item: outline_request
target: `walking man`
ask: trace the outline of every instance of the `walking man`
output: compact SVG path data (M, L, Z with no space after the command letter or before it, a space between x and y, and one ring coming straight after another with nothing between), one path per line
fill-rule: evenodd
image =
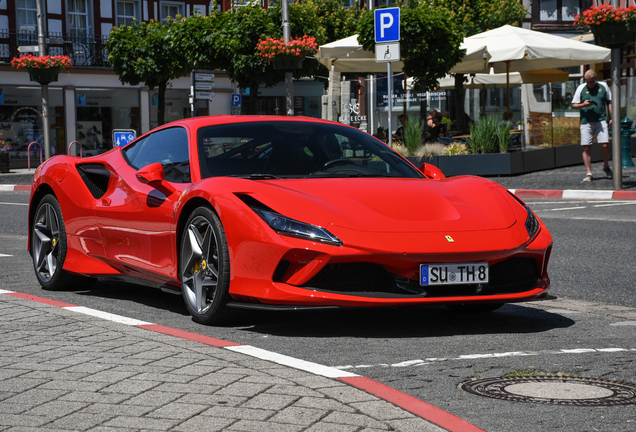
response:
M597 135L597 140L601 147L604 162L604 166L603 170L608 178L612 179L612 171L609 166L609 159L610 151L608 143L609 139L608 122L607 111L612 116L611 93L609 87L603 82L598 82L595 71L590 69L586 71L584 78L586 83L579 86L576 91L572 100L572 108L580 110L580 120L581 144L583 147L583 159L587 174L582 182L589 182L593 180L591 169L591 150L593 135ZM609 126L612 120L610 118Z

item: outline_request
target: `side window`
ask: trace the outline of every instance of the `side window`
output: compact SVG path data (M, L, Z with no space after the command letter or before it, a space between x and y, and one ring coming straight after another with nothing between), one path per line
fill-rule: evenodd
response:
M181 183L190 181L190 177L188 143L188 136L186 130L180 127L176 127L158 131L150 135L145 139L126 149L125 153L130 163L134 168L139 169L149 164L158 162L162 164L165 172L166 180Z

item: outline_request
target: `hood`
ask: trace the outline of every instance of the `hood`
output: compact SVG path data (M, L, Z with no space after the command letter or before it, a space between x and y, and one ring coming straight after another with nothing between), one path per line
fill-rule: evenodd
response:
M481 178L463 176L443 180L370 178L265 180L261 181L241 180L252 182L249 195L281 214L294 219L324 227L335 226L360 231L398 233L421 232L448 232L507 229L516 222L516 216L509 202L513 200L501 193L502 187L491 181Z

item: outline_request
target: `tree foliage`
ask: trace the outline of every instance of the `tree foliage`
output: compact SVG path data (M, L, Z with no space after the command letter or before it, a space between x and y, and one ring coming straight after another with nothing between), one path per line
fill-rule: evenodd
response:
M435 8L424 2L413 3L400 5L400 49L404 64L404 72L410 77L414 77L424 85L426 89L434 87L438 79L446 75L451 68L462 59L463 54L459 47L463 39L463 34L457 22L449 15L447 10L442 8ZM374 20L373 11L367 11L362 18L358 27L359 32L358 41L365 50L374 52Z
M189 64L179 40L174 37L174 32L179 24L178 20L164 24L155 20L142 23L134 23L130 26L113 27L106 43L106 48L109 53L109 62L121 82L134 85L144 82L151 90L158 86L158 118L159 124L164 124L165 90L170 80L186 75L189 70Z
M448 10L460 24L463 32L465 36L470 36L505 25L505 24L516 25L523 20L527 13L526 9L523 6L518 0L432 0L433 7L440 7Z

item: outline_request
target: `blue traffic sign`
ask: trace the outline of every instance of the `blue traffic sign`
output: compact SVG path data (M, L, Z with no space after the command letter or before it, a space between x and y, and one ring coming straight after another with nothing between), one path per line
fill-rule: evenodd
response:
M136 131L131 129L127 129L125 130L113 130L113 141L114 145L119 146L124 146L136 139Z
M242 97L242 95L240 94L232 94L231 99L231 107L241 107Z
M389 42L399 42L400 38L400 7L393 7L395 8L375 9L374 12L374 19L375 41L376 43Z

